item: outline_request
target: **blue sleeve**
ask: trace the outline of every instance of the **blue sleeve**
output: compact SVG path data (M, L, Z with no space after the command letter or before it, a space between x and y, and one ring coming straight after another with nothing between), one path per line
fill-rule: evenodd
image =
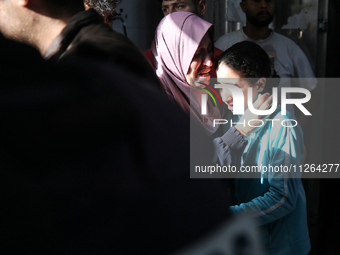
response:
M259 196L246 203L230 207L231 212L235 214L248 213L256 216L259 225L270 223L285 216L295 209L299 196L304 193L302 184L299 173L289 172L285 173L280 171L281 172L267 173L263 173L263 176L268 183L269 187L268 191L263 194L263 196ZM288 168L292 165L299 165L303 156L304 148L302 132L300 126L293 127L286 127L280 126L279 128L271 130L268 134L262 137L262 145L259 154L258 163L264 165L279 166L287 166ZM260 182L257 178L253 180Z
M215 154L216 156L215 161L221 165L234 165L238 167L240 164L241 155L242 155L244 149L247 144L247 142L244 138L235 128L236 127L232 127L222 136L214 139L213 142L215 149Z

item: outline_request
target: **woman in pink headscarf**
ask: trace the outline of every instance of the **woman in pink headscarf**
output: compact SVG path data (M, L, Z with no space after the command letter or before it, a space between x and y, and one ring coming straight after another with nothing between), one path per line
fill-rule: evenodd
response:
M164 17L157 28L155 39L152 46L152 52L155 58L156 68L156 72L163 84L168 96L179 104L185 112L194 116L202 123L209 134L214 134L217 128L213 124L213 119L220 119L222 116L222 105L215 106L209 99L207 105L207 115L201 115L201 95L207 93L200 89L209 85L210 77L213 66L213 46L212 39L213 29L211 24L192 13L186 12L174 12Z
M220 119L224 117L224 113L226 109L224 104L214 104L211 100L207 100L206 115L201 114L201 95L207 93L200 88L210 89L209 83L211 70L213 69L213 29L212 24L189 12L175 12L165 16L158 25L155 38L152 47L152 52L155 58L156 70L157 75L162 82L165 90L170 98L179 104L185 112L199 120L209 135L221 138L219 142L221 147L225 148L224 142L231 141L240 134L246 136L255 126L251 126L238 124L234 127L230 129L233 134L218 134L217 130L218 126L213 123L214 119ZM268 93L261 96L253 105L258 109L265 109L271 104L271 98ZM261 118L248 112L243 116L245 120ZM234 141L233 144L238 144Z

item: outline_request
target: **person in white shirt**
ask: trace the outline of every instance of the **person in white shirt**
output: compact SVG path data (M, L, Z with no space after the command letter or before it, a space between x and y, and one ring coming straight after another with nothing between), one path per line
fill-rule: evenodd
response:
M271 59L272 67L280 77L281 79L279 87L279 93L281 87L286 87L295 86L305 88L312 92L317 86L317 82L310 64L306 56L299 46L290 39L289 38L275 32L269 28L269 25L273 20L275 9L275 0L241 0L240 5L246 16L246 25L240 30L229 33L222 36L215 42L215 47L216 47L224 51L238 42L247 40L255 42L265 50ZM312 98L314 102L317 101L315 97L316 93L312 93ZM287 108L294 113L294 107ZM289 79L291 78L307 78L305 79ZM311 101L310 106L315 105ZM300 112L296 112L297 118Z

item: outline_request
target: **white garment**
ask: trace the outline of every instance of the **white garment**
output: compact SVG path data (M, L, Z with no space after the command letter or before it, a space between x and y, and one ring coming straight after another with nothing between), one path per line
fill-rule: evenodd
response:
M216 47L224 51L236 43L247 40L255 42L265 50L273 62L276 73L282 78L279 85L279 92L281 87L291 87L293 82L293 87L300 87L305 88L311 91L316 88L317 80L316 80L310 64L306 56L297 44L287 37L272 31L269 37L263 40L253 40L247 37L242 29L221 36L215 43L215 47ZM288 104L287 109L294 113L294 108ZM292 80L288 78L310 78L308 79L296 79Z

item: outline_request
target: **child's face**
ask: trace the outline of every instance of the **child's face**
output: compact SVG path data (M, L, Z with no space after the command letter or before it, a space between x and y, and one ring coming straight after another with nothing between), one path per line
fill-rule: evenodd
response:
M246 79L245 79L241 73L234 70L222 62L218 67L217 72L217 79L219 83L224 84L233 85L237 87L243 92L244 100L244 109L248 109L248 88L252 88L252 103L256 100L258 96L259 90L258 86L252 84ZM220 91L221 97L225 104L227 104L229 110L233 111L233 95L230 91L230 90L226 88L221 88Z

